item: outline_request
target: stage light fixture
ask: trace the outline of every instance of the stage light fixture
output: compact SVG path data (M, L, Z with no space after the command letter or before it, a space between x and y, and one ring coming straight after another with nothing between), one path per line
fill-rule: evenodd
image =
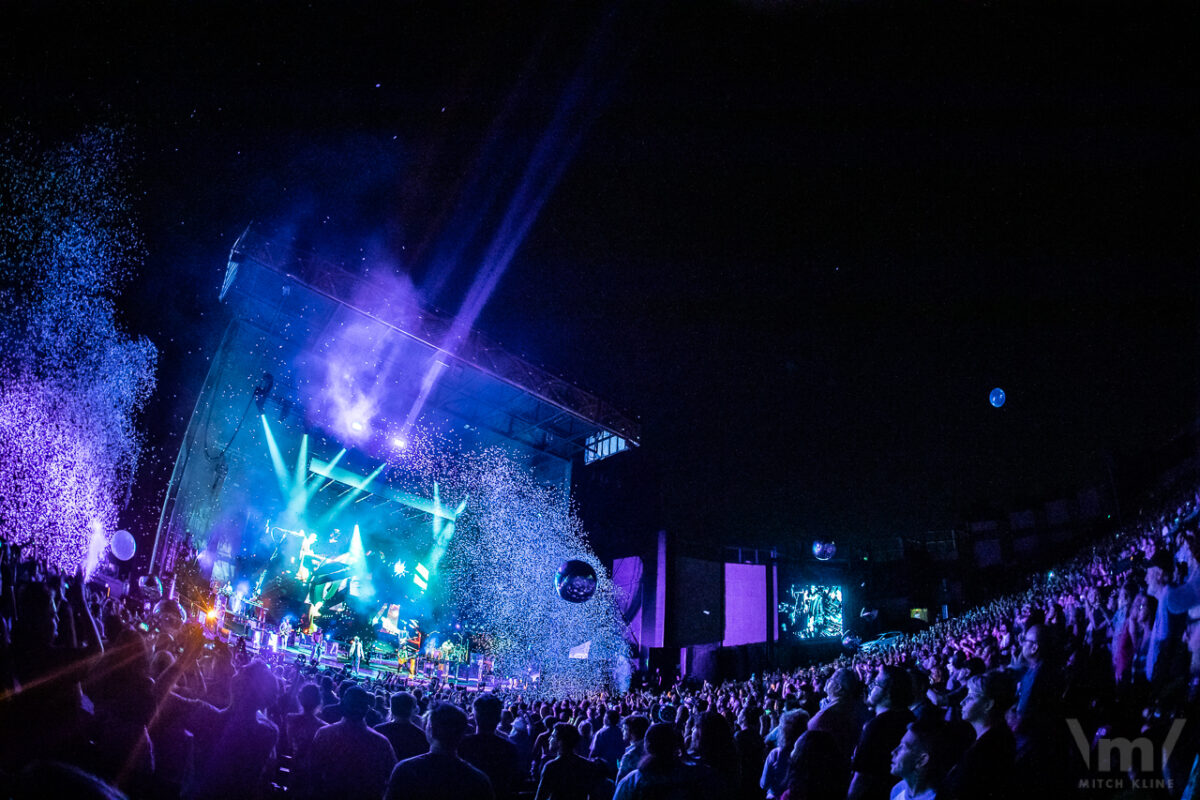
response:
M364 430L364 423L360 420L355 420L350 423L350 428L354 431L360 433Z
M268 372L264 372L260 381L253 391L253 396L254 402L260 414L264 413L266 402L270 394L274 384L274 378L272 374Z

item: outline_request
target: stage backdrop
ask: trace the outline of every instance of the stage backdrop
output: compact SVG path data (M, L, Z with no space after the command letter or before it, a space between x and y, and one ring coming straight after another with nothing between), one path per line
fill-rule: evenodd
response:
M724 590L725 602L723 647L766 642L768 631L766 565L724 563Z

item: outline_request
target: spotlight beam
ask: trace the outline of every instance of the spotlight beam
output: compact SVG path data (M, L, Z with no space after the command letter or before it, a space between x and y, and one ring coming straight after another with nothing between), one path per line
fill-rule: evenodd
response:
M380 497L434 516L443 520L452 521L457 517L457 512L449 510L430 499L425 498L384 485L372 488L372 492ZM359 475L338 467L333 462L327 463L314 458L308 468L315 474L347 486L352 490L360 485L363 480ZM368 483L380 470L376 470L367 480Z
M487 247L482 263L440 348L453 355L457 352L457 344L470 334L472 328L548 199L576 154L592 123L605 105L617 82L615 78L601 78L609 72L604 60L615 39L612 18L605 18L590 42L581 61L560 95L554 115L531 152L520 180L510 199L503 218ZM434 359L423 377L421 390L405 418L404 431L406 435L421 415L424 405L446 365L441 359Z
M306 467L308 455L308 447L309 437L306 432L302 437L298 456L294 479L295 483L295 492L303 491L307 472Z
M330 522L356 499L386 467L388 463L384 462L365 478L353 483L346 482L352 487L321 519L320 525L324 526ZM332 474L326 477L333 477Z
M288 472L280 451L265 415L260 415L262 421L268 448L280 491L285 498L290 495Z

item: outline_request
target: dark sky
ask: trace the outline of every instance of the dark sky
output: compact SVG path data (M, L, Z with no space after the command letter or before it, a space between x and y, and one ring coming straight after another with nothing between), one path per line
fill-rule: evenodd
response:
M1190 13L1125 4L860 2L847 3L353 4L353 8L283 4L45 5L0 33L3 117L53 140L91 122L126 123L137 153L138 212L148 251L141 278L125 293L127 324L161 346L160 383L146 420L152 446L137 502L154 510L226 315L216 298L229 246L248 221L351 265L409 272L430 303L454 312L511 210L531 222L477 325L514 351L605 396L643 419L643 451L601 468L631 496L633 525L666 525L703 539L759 544L823 532L871 537L919 531L981 504L1010 509L1103 479L1106 459L1158 445L1197 417L1196 72ZM997 411L986 400L992 386L1004 387L1009 403ZM517 191L527 177L540 203Z

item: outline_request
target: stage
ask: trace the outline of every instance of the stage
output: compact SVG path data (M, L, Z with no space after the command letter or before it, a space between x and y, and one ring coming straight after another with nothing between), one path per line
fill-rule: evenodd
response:
M420 306L411 295L288 248L277 246L247 231L231 251L220 296L233 314L189 421L167 492L152 559L156 574L188 577L188 598L220 614L244 602L258 606L257 627L276 628L283 622L340 644L402 635L418 653L433 643L505 658L509 671L557 659L565 664L581 646L608 660L625 649L609 577L592 552L570 501L572 468L638 445L639 426L606 402L507 353L481 333ZM585 561L600 576L594 602L565 602L555 593L555 570L567 560Z

